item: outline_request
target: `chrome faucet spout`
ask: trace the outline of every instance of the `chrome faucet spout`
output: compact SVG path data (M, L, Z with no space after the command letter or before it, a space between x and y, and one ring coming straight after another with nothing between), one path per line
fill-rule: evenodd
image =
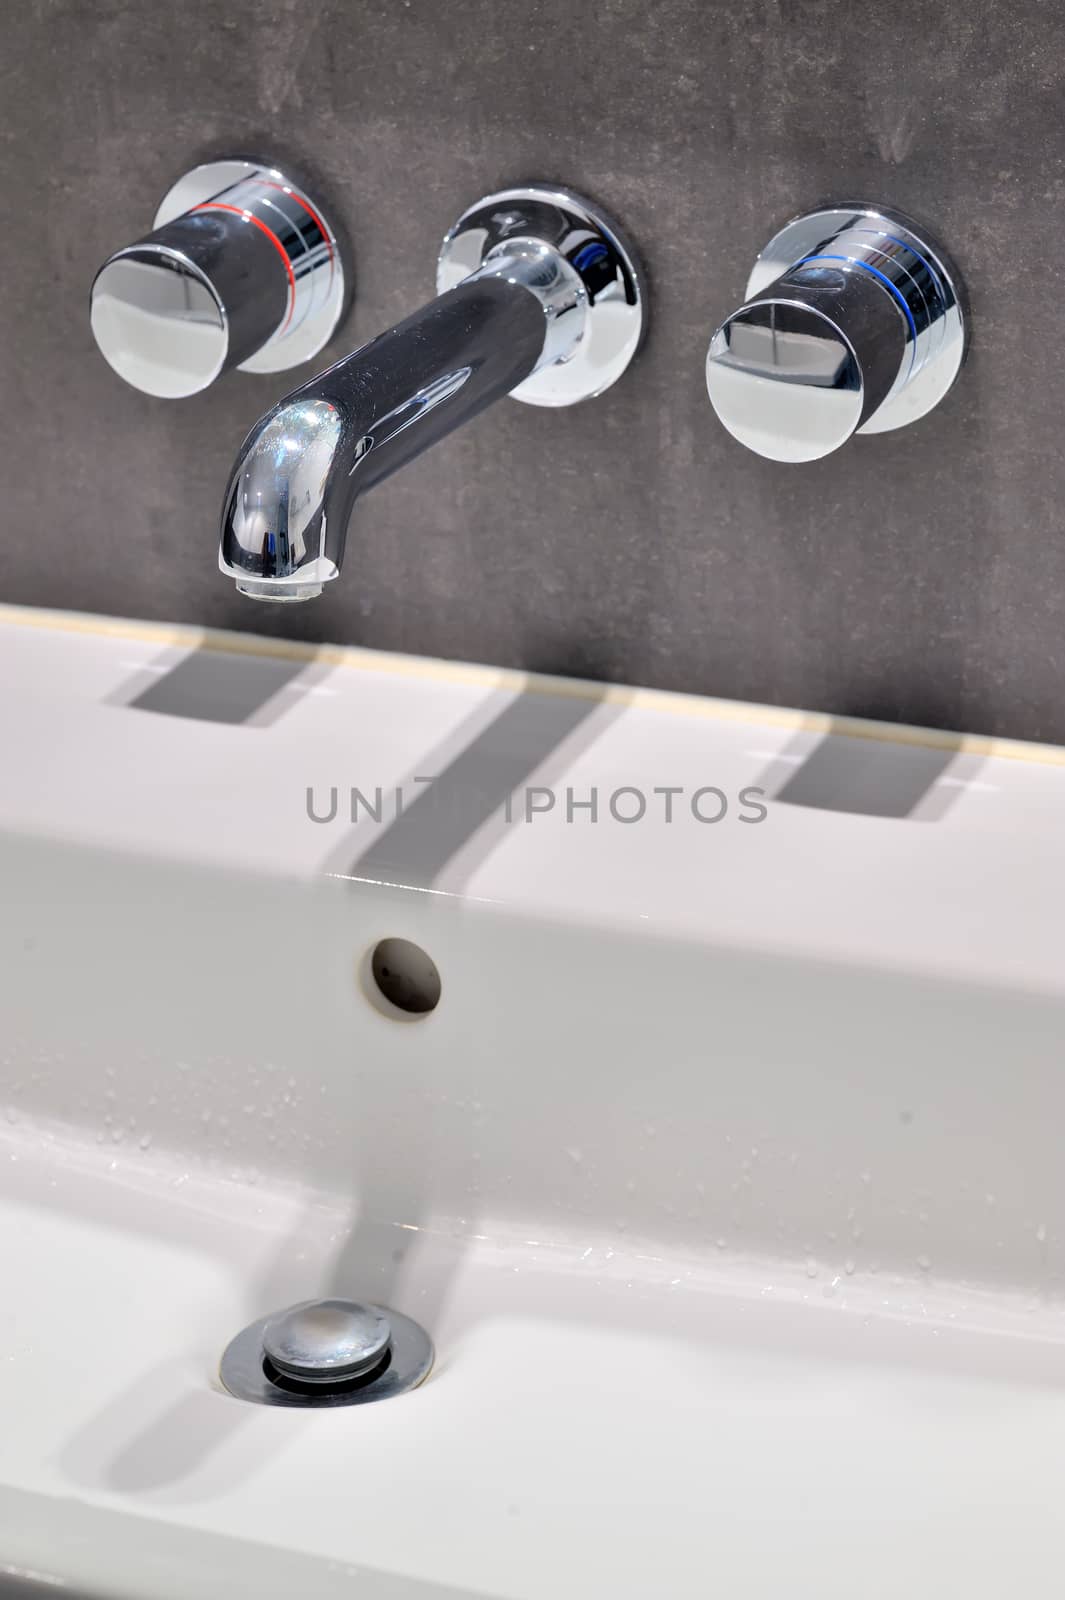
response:
M253 598L292 600L314 597L341 569L348 521L357 496L515 387L535 369L543 354L548 320L541 302L522 284L493 276L468 280L286 396L255 427L243 445L226 494L219 565Z
M350 517L357 497L504 395L514 393L537 404L560 405L598 393L620 376L638 345L642 326L642 295L632 259L613 233L580 202L558 191L531 188L490 197L465 215L447 237L440 260L439 297L402 322L288 394L254 426L242 445L225 493L218 566L248 597L288 602L314 598L340 573Z

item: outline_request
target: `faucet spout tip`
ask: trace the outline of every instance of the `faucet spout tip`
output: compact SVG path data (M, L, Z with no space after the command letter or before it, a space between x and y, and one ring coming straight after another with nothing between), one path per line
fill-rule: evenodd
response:
M301 583L293 581L274 580L270 581L238 580L234 581L237 592L249 598L260 601L287 603L298 602L315 599L322 594L324 585L320 583Z

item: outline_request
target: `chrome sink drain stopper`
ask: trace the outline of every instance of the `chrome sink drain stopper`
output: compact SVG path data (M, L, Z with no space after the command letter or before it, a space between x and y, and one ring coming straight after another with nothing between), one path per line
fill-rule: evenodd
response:
M220 1367L221 1382L228 1392L239 1398L267 1405L314 1407L363 1404L391 1397L419 1386L431 1371L434 1353L430 1338L415 1322L398 1312L341 1298L304 1301L281 1313L259 1319L234 1338L224 1352Z

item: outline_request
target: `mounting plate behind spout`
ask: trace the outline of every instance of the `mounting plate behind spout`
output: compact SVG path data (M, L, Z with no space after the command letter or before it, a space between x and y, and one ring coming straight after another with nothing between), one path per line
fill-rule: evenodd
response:
M521 243L560 253L579 279L585 300L584 330L575 348L567 356L539 368L511 391L512 397L535 405L561 407L598 395L621 377L639 346L644 332L645 306L642 278L633 250L619 230L595 206L566 189L532 184L491 194L466 211L444 238L438 261L437 288L442 294L488 263L494 253Z

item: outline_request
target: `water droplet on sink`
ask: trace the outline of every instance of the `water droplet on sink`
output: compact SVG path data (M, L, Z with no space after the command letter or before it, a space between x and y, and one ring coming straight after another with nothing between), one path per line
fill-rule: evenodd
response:
M1038 1243L1042 1244L1046 1242L1047 1238L1047 1227L1045 1223L1040 1223L1035 1232L1035 1236Z
M806 1259L805 1268L807 1277L813 1279L818 1275L818 1265L816 1259L811 1256Z
M844 1267L845 1272L848 1276L853 1274L855 1271L855 1261L849 1257L845 1262Z

